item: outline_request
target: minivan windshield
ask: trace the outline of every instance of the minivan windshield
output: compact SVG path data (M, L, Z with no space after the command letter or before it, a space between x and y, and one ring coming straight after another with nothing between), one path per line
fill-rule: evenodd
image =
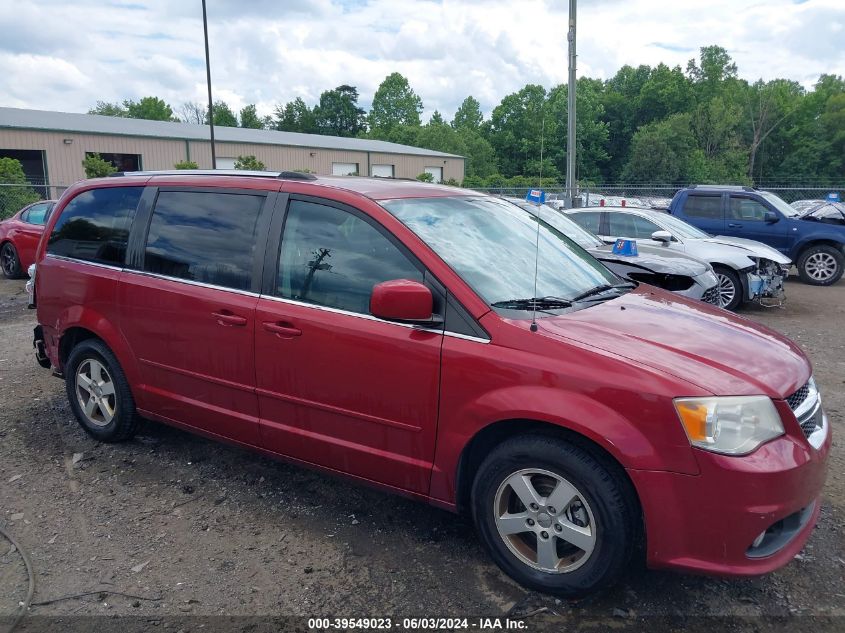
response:
M539 222L539 250L536 246L538 223L535 218L515 205L496 197L459 197L399 199L382 201L383 206L423 240L448 264L493 308L508 310L529 310L535 306L538 311L549 312L569 308L578 301L608 299L622 292L623 281L576 244L544 223ZM535 256L537 256L537 280L535 293Z

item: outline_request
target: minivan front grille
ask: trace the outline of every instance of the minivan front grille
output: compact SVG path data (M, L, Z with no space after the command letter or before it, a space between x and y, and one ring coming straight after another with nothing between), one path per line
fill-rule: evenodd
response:
M810 390L809 381L786 399L791 409L794 411L805 401L809 394Z

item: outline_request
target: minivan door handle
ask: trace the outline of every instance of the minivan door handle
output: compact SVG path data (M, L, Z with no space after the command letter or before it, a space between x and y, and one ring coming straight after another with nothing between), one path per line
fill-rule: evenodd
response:
M288 323L279 321L281 322L264 322L263 326L266 331L271 332L280 338L291 338L301 336L302 331Z
M227 310L223 310L219 312L213 312L212 316L216 319L218 324L224 326L247 326L247 318L234 314Z

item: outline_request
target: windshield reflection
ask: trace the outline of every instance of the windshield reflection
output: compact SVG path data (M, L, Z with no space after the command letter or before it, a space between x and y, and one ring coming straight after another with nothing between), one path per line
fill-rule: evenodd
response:
M508 202L490 197L448 197L444 198L424 198L383 201L382 205L421 238L490 305L537 297L573 298L597 286L618 284L620 279L573 242L543 222L538 223L534 217ZM536 291L534 285L535 257L537 257L537 274Z

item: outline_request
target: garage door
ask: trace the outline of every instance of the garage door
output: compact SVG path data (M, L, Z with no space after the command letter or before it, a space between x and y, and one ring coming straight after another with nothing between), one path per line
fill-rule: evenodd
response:
M433 180L436 184L442 182L442 167L425 167L425 173L429 173L433 176Z
M227 169L229 170L234 169L235 163L237 159L233 157L217 157L215 163L216 161L216 169Z
M394 177L394 166L390 164L375 164L371 166L371 176L375 177L392 178Z
M332 163L332 175L339 176L354 175L358 174L358 163Z

